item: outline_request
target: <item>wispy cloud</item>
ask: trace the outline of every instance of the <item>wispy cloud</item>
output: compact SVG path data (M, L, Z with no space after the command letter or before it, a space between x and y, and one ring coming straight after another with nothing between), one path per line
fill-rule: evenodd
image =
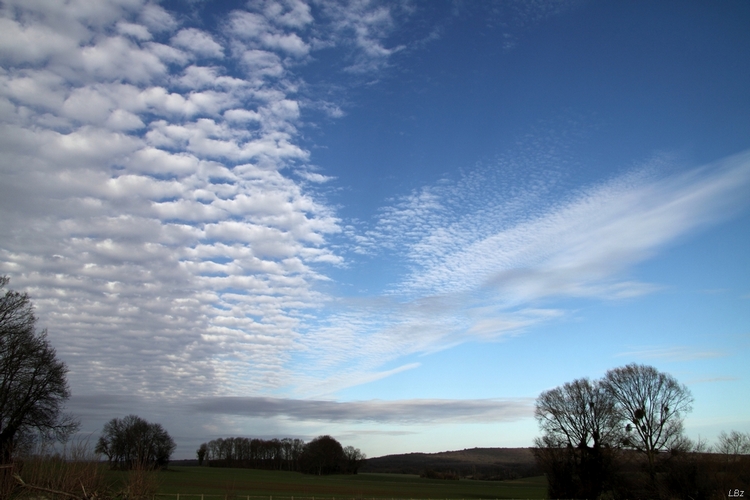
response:
M655 347L636 349L617 354L618 357L622 357L638 359L658 359L666 361L691 361L701 359L709 359L727 356L726 352L711 350L704 350L681 346L674 347Z
M694 379L686 381L688 384L709 383L717 383L726 382L739 381L740 379L736 377L712 377L710 378Z
M631 269L668 245L710 223L728 217L746 203L744 195L750 183L750 154L744 153L704 167L669 176L658 176L647 166L608 181L595 184L559 199L555 184L500 184L501 177L485 170L470 171L457 181L446 181L417 190L383 210L379 222L360 241L372 254L399 255L412 267L382 298L339 305L339 309L302 341L305 346L306 378L297 385L314 394L323 394L367 380L360 374L377 373L378 367L406 355L434 352L471 340L492 340L515 334L567 314L566 310L552 305L559 299L582 298L613 300L629 299L660 290L659 284L641 282L629 276ZM722 353L677 349L634 350L629 356L683 360L718 356ZM528 192L518 188L529 185Z

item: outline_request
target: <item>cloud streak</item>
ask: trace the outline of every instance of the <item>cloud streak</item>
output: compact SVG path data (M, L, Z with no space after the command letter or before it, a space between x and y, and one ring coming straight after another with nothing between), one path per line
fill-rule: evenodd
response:
M300 386L321 394L366 381L359 373L374 373L385 363L407 355L429 353L472 340L491 340L513 335L568 313L553 305L555 300L573 298L620 300L652 293L662 288L658 283L643 283L629 276L631 269L669 245L717 221L731 216L746 205L745 193L750 185L750 153L746 152L703 167L668 176L657 175L654 164L581 190L558 201L548 195L556 187L544 186L511 196L489 171L468 172L461 180L423 187L384 210L376 226L359 241L371 254L398 255L412 266L401 281L393 284L385 298L355 301L346 311L332 315L305 343L309 356L305 361L309 374L335 372L340 375L301 382ZM461 210L467 204L481 209ZM679 357L678 352L661 354Z
M512 421L528 417L532 414L533 400L527 399L503 400L499 399L457 400L423 399L391 401L372 400L368 401L342 402L314 400L298 400L267 398L205 398L196 402L191 406L197 411L207 413L267 418L284 417L296 420L332 422L370 422L408 424L423 423L439 423L469 422L476 423Z

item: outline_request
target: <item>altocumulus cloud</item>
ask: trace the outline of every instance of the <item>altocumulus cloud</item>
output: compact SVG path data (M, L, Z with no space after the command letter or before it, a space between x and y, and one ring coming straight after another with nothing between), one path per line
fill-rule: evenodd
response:
M53 2L4 1L0 11L0 167L4 181L0 185L0 273L11 275L13 287L30 292L61 356L68 362L74 393L137 395L156 405L169 399L209 414L351 421L499 420L528 413L528 401L372 401L345 403L304 399L236 398L287 389L306 399L416 367L413 363L383 371L385 364L409 354L432 352L472 339L493 339L566 314L541 300L556 297L627 297L650 292L659 285L625 280L623 272L682 236L742 205L750 182L750 156L746 153L680 175L660 176L645 168L562 196L555 196L555 159L532 144L537 156L515 155L486 170L467 171L461 178L423 186L380 210L375 222L354 229L350 246L333 244L346 225L314 188L333 179L312 171L298 132L307 111L318 110L333 118L344 114L339 105L303 94L306 84L295 72L320 48L345 47L341 70L348 75L382 71L403 47L388 45L388 37L410 9L365 2L320 2L314 10L304 1L260 2L225 14L212 34L147 1ZM395 256L409 267L380 297L336 300L320 290L330 267L350 264L357 253ZM83 394L71 404L108 412L138 404L139 399L86 398Z
M265 391L286 382L290 352L296 348L303 312L326 302L314 284L327 279L322 268L342 264L342 257L331 250L328 239L341 230L333 209L282 171L294 167L304 178L321 184L328 178L304 170L309 153L296 143L301 114L298 78L290 70L308 56L313 38L328 47L314 32L311 10L305 2L256 2L252 8L225 13L220 36L186 24L154 2L113 0L97 2L4 2L0 14L0 147L2 151L0 272L12 275L14 287L29 291L62 357L68 362L73 390L177 396Z

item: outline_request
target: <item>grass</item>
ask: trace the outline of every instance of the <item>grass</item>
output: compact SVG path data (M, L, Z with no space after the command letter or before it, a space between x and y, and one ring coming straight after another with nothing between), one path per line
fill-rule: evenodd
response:
M466 499L515 498L533 499L546 497L546 481L544 477L536 477L505 481L480 481L463 479L458 481L425 479L415 475L368 473L353 475L313 476L292 472L221 468L175 466L156 474L159 494L201 495L256 496L292 497L403 498L462 498ZM112 471L112 480L123 481L125 473Z

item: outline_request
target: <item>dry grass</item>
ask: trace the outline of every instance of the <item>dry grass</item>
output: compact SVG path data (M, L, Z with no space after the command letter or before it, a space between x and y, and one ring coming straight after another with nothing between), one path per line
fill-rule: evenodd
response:
M141 500L150 499L158 491L157 472L149 467L140 467L127 472L122 481L113 480L112 475L108 473L106 465L100 461L100 457L92 452L88 440L80 440L64 446L62 450L41 446L0 470L0 499L26 500L43 498L47 500Z

